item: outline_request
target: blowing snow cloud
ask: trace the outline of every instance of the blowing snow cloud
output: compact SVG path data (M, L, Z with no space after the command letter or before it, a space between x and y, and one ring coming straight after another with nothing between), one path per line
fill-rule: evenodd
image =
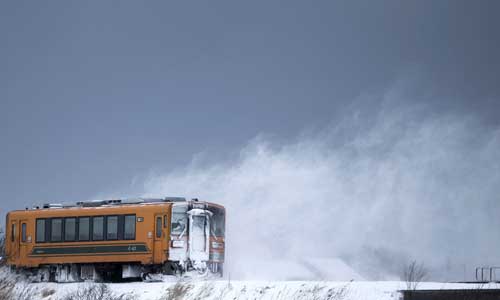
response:
M246 261L340 257L369 278L390 278L397 275L399 266L409 259L416 259L427 263L435 277L450 279L470 277L474 266L496 263L500 238L499 204L500 186L500 129L485 126L478 117L455 114L437 114L424 105L417 105L405 100L408 95L396 88L383 95L382 104L374 111L358 110L341 120L333 121L327 129L302 134L292 142L278 143L260 135L243 147L237 159L218 163L201 163L195 160L187 167L149 178L144 185L144 196L171 195L184 195L221 203L227 207L228 262L232 269L245 268Z

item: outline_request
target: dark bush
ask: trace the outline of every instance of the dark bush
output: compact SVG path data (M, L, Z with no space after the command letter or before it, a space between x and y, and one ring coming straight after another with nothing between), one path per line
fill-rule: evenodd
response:
M15 287L15 281L8 278L9 277L2 277L4 276L0 277L0 300L7 300L16 299L14 291Z
M185 299L186 295L193 287L191 284L181 282L177 282L176 284L168 288L166 292L161 299L162 300L180 300Z
M4 264L6 260L5 253L5 237L0 230L0 266L4 265Z
M104 284L91 284L86 286L82 286L75 291L68 294L61 300L131 300L136 298L130 295L117 295L113 293L110 289L108 285Z

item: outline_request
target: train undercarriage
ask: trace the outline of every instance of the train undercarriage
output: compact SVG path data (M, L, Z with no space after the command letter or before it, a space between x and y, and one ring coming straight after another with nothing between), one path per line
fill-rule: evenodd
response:
M168 262L162 265L150 265L113 263L93 264L62 264L41 266L38 268L11 268L12 272L24 275L32 282L54 282L63 283L88 281L99 282L149 281L161 281L164 275L174 276L179 278L188 277L206 278L209 277L222 277L223 273L223 264L216 262L206 262L206 268L200 269L195 269L190 262L183 264L176 262Z

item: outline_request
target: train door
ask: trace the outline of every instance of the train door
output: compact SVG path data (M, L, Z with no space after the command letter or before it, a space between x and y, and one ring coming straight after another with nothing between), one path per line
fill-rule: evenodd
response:
M18 236L19 246L19 257L24 258L28 257L28 243L30 242L31 238L28 234L28 221L26 220L20 220L18 224L19 232Z
M189 257L193 263L196 269L197 268L196 264L203 264L204 263L209 260L209 236L210 224L209 211L200 209L193 209L188 212L189 216ZM198 268L205 268L205 266L201 265Z
M167 236L166 231L166 225L164 225L167 219L167 213L162 213L160 214L156 214L155 217L154 243L154 250L153 248L154 256L154 264L163 264L166 259L167 240L166 239Z
M185 203L176 203L172 205L172 212L170 218L170 229L169 256L169 260L179 262L180 265L184 267L187 260L188 228L188 214L187 216L188 205Z
M15 264L17 264L19 257L19 240L18 235L19 237L18 230L18 221L16 220L11 220L10 225L10 231L9 235L10 243L9 259Z

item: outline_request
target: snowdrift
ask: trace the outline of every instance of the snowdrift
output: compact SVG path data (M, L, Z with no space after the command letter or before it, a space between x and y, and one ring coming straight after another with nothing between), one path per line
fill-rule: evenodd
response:
M165 282L145 283L141 282L131 283L108 284L108 288L115 297L110 299L162 300L179 299L201 299L213 300L218 299L229 300L240 299L285 300L290 299L313 300L319 299L340 300L392 300L399 299L400 295L398 291L405 288L405 282L329 282L307 281L195 281L186 281L182 282ZM59 299L66 300L68 296L89 287L90 283L60 284L31 284L34 291L32 300L54 300ZM419 288L425 289L498 288L498 285L481 286L468 284L434 283L422 283ZM77 298L81 300L87 300L84 298Z

